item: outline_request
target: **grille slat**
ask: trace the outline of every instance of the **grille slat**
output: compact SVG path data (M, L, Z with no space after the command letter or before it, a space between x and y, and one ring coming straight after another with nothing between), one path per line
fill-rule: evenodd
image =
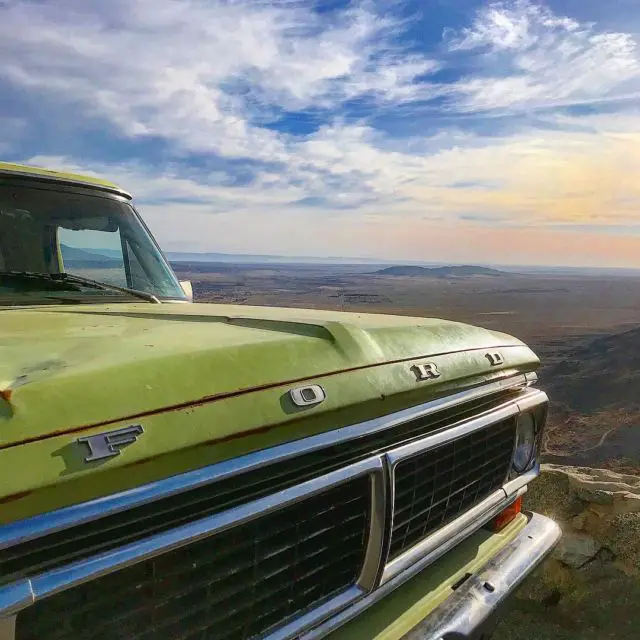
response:
M125 622L127 617L153 613L164 620L163 626L170 626L183 620L183 610L188 610L189 615L195 615L212 608L221 603L228 603L230 598L238 596L240 603L244 601L244 590L236 589L232 592L228 592L221 596L212 595L208 597L201 597L201 605L194 597L193 591L189 590L138 609L121 616L107 617L103 626L110 626ZM259 576L261 593L254 592L254 599L234 609L234 613L239 614L258 603L269 609L271 605L266 601L273 598L280 607L272 606L265 616L273 615L274 611L282 609L281 598L277 597L281 590L275 583L268 591L265 586L270 584L269 577ZM300 576L299 583L304 585L306 580L318 572L327 570L331 565L327 564L314 568L313 572ZM341 562L354 562L354 552L336 558L335 564L339 567ZM320 590L321 585L315 583L307 588L307 596L310 589ZM227 613L220 613L217 617L223 621ZM331 576L340 575L340 571L336 570ZM158 624L155 632L161 632L161 628ZM280 568L279 573L286 569ZM101 612L100 619L105 615Z
M159 607L170 601L188 597L188 603L193 604L194 593L208 584L207 576L212 571L212 565L221 565L226 574L226 579L235 578L233 586L227 589L221 580L215 594L207 596L207 603L213 605L235 596L242 596L245 583L237 579L242 577L220 559L229 550L216 547L206 561L194 568L187 563L175 565L173 561L162 568L162 578L156 582L154 606ZM118 588L118 596L114 599L113 594L100 589L87 588L86 593L89 602L85 609L87 614L95 613L97 618L102 619L105 615L105 608L109 607L117 613L120 602L126 603L126 599L137 592L139 586L125 582L123 587ZM271 576L260 574L260 580L265 581L287 570L286 558L281 556L292 548L281 544L282 553L277 556L271 553L264 553L262 559L271 563ZM351 530L345 527L343 539L347 549L357 548L357 541L363 537L359 527L351 526ZM307 559L311 559L321 551L315 548L307 554ZM327 550L332 548L325 542L321 550ZM353 550L344 555L348 561L348 556L353 555ZM243 567L236 557L235 566ZM234 556L242 555L244 551L239 553L234 549ZM175 584L186 585L176 590ZM344 556L336 554L337 562ZM333 553L340 553L334 549ZM107 617L112 618L111 613Z
M365 476L347 482L255 520L62 592L35 604L17 618L17 640L40 640L113 639L140 640L151 637L164 640L193 637L247 639L259 635L352 586L362 569L367 541L370 504L370 478ZM236 542L243 543L238 550L234 546Z
M442 483L429 479L425 481L416 482L416 493L420 493L423 497L417 499L413 494L413 489L406 491L396 493L396 505L395 514L398 516L403 515L406 510L412 506L412 504L430 500L432 495L436 496L443 491L447 491L447 489L442 489L426 491L421 491L427 486L442 486ZM477 466L474 470L459 476L449 484L445 484L444 487L468 486L480 482L485 475L494 475L496 465L501 465L503 462L503 456L496 456L491 459ZM441 500L436 500L435 505Z
M513 418L458 438L451 442L401 461L396 466L394 475L395 489L394 515L389 556L391 561L426 537L487 497L502 486L511 463L515 434L515 423Z
M155 567L160 566L163 578L156 582L156 598L161 605L163 598L181 597L188 593L192 593L193 588L206 584L206 577L211 570L211 565L217 565L220 571L224 570L226 579L239 577L238 575L243 569L245 572L253 570L241 562L246 551L242 549L230 549L219 544L211 548L211 556L206 558L205 562L199 563L194 568L187 557L183 562L176 564L174 559L161 556L157 559ZM271 561L276 557L278 566L287 566L282 556L291 550L291 544L280 543L279 558L273 553L273 548L261 553L262 562ZM360 522L340 529L342 538L347 544L347 548L351 548L348 543L356 542L356 538L361 537ZM109 593L102 593L97 595L91 594L91 608L98 610L104 601L108 601L111 597ZM235 595L240 592L236 590L222 596L211 595L209 600L213 603L228 596ZM182 591L175 591L175 580L186 579L186 588ZM312 558L319 550L316 546L306 554L306 559ZM166 585L170 586L169 594L165 595L162 590ZM360 519L359 515L353 515L351 520ZM325 541L322 549L330 548ZM229 562L229 555L233 555L233 561ZM336 518L340 518L341 514L336 511ZM305 543L314 538L308 538ZM265 579L266 575L260 578ZM223 588L222 584L219 589Z
M291 459L168 497L40 538L0 550L0 585L12 582L21 577L31 576L144 538L270 494L388 450L489 410L514 397L517 392L513 390L504 390L476 400L349 441L330 446L319 451L300 455Z

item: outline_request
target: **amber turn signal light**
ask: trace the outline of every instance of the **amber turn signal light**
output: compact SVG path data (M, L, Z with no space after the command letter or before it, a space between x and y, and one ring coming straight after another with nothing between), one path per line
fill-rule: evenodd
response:
M496 516L493 520L489 522L489 529L494 533L498 532L506 526L510 522L521 512L522 502L522 496L519 496L515 501Z

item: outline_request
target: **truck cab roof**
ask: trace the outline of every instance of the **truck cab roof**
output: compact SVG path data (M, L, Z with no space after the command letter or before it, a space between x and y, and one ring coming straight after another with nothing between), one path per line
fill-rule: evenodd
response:
M108 191L125 197L131 199L131 194L114 183L92 176L58 171L32 166L21 164L4 162L0 161L0 177L4 175L20 177L26 177L34 179L79 186L86 186Z

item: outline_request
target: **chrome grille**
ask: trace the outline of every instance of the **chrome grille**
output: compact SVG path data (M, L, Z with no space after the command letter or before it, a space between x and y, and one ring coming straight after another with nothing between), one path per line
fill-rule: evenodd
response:
M543 393L518 387L503 388L501 383L488 389L472 390L375 419L253 453L115 495L0 527L0 615L18 613L18 640L84 640L106 638L149 639L198 638L291 640L321 622L338 618L368 592L396 576L401 582L434 559L431 550L446 550L440 535L428 536L453 520L451 532L462 532L473 526L481 512L468 511L489 490L505 460L498 485L505 479L513 445L513 416L535 406L539 426L544 424L548 399ZM404 525L398 517L408 496L410 506ZM511 495L527 482L512 481ZM495 474L482 475L482 468L496 466ZM431 491L427 509L418 501ZM463 486L455 481L464 476L471 479ZM508 458L499 457L500 441ZM426 545L414 546L427 536ZM391 500L394 486L397 505Z
M515 435L515 420L508 419L399 462L394 471L395 494L393 524L389 559L393 559L426 537L487 497L503 485L511 464Z
M34 605L18 616L16 640L197 640L208 638L219 640L244 640L258 637L315 607L354 584L363 566L369 527L371 491L370 477L363 476L252 521L52 596Z

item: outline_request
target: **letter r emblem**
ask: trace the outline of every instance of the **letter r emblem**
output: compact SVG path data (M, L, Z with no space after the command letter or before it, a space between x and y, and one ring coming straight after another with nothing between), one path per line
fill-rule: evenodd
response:
M438 378L441 375L437 367L434 363L425 363L421 364L416 364L411 367L414 371L418 380L426 380Z

